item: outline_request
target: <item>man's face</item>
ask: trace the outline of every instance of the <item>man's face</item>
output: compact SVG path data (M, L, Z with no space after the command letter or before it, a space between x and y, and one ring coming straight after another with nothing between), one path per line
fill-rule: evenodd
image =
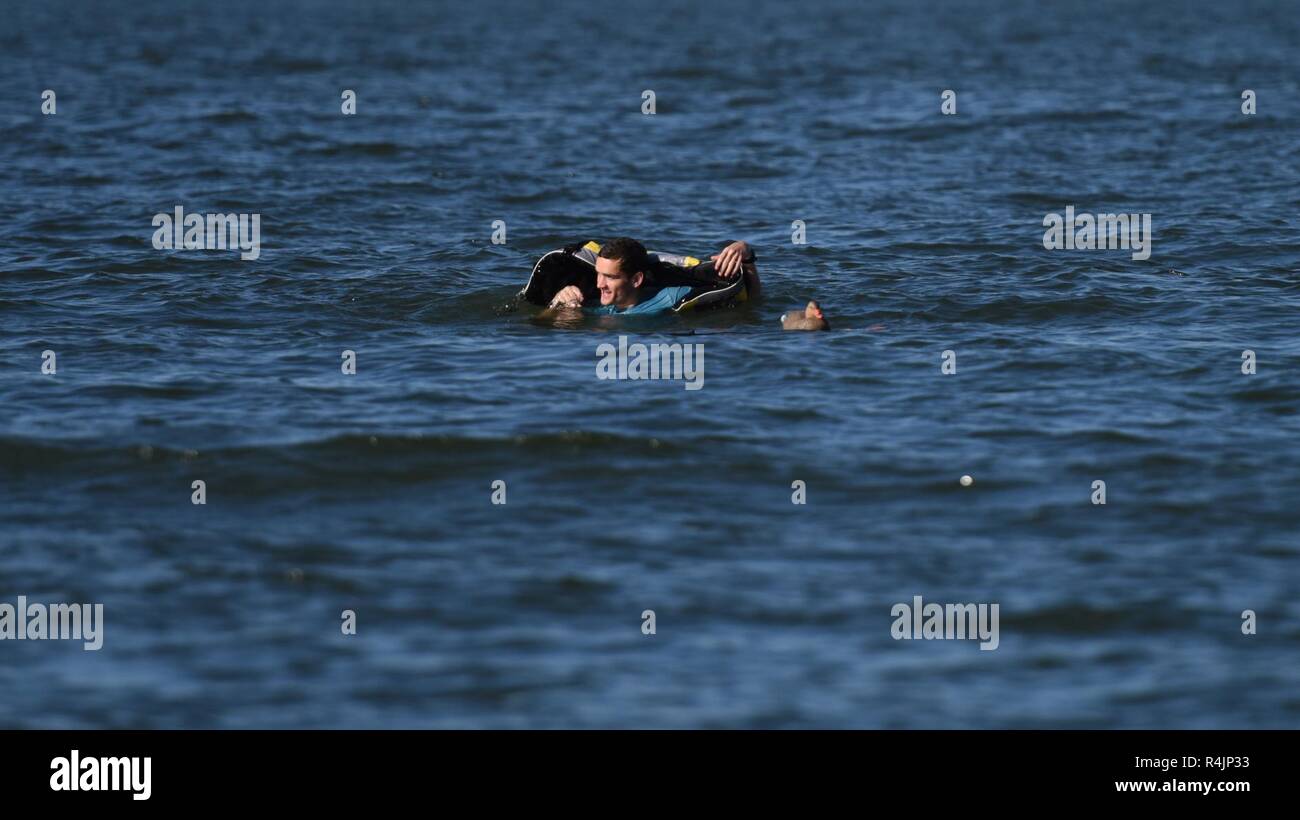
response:
M617 307L629 307L637 303L637 290L644 278L642 273L627 274L622 271L620 261L599 257L596 260L596 281L602 305L613 305Z

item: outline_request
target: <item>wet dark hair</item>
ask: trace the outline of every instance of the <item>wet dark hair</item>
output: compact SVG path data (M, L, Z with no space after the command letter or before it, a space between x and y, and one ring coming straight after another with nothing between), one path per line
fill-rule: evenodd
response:
M620 237L611 240L603 245L598 255L603 258L618 261L622 272L630 275L639 272L649 274L649 258L646 250L643 245L636 240L628 237Z

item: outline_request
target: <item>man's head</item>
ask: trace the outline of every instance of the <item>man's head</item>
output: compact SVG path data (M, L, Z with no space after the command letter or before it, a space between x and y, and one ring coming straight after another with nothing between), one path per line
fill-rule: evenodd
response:
M640 300L640 289L646 281L649 259L645 248L635 240L624 236L612 240L602 246L596 261L596 282L602 305L613 305L621 308L635 306Z

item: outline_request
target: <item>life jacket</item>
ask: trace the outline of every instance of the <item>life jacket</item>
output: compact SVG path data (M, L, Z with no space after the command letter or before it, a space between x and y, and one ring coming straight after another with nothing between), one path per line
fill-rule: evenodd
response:
M690 290L673 305L671 312L679 313L707 307L722 307L746 301L748 296L743 274L727 281L717 275L712 261L702 261L694 257L652 252L648 252L650 263L645 282L641 289L643 301L651 298L665 287L689 286ZM527 283L518 297L534 305L547 306L558 292L566 286L576 285L582 293L585 302L598 301L595 266L601 245L594 241L571 245L545 254L536 263Z

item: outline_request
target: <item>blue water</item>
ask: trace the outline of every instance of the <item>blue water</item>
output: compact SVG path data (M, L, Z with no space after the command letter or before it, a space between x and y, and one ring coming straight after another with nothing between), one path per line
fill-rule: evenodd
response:
M0 641L0 726L26 727L1300 727L1300 622L1300 322L1300 18L1288 3L943 4L922 2L523 4L52 2L5 4L0 32L0 601L102 602L104 649L69 641ZM756 247L766 298L733 310L622 325L604 319L552 327L512 301L538 255L576 240L637 236L652 249L706 256L734 237ZM1044 250L1042 219L1065 209L1153 214L1154 250L1144 262L1123 251ZM597 380L596 347L621 333L636 341L704 344L705 383ZM175 209L261 214L262 252L154 250L151 217ZM1000 604L1000 643L893 640L891 608L917 595L929 602ZM777 317L812 297L820 300L835 328L827 334L783 333ZM340 114L342 89L357 91L357 115ZM957 114L940 114L942 90L957 91ZM41 115L42 90L57 92L57 114ZM357 635L341 634L342 610L357 613ZM1257 114L1241 113L1242 90L1257 92ZM357 374L341 373L342 350L356 351ZM191 504L192 481L206 481L206 505ZM493 481L507 482L507 504L491 504ZM41 374L42 351L56 351L57 373ZM1107 504L1091 504L1094 480L1106 481ZM957 373L940 373L942 351L956 353ZM1256 352L1257 373L1242 374L1242 350ZM1245 609L1257 613L1257 635L1241 632ZM806 482L807 504L792 504L792 482Z

